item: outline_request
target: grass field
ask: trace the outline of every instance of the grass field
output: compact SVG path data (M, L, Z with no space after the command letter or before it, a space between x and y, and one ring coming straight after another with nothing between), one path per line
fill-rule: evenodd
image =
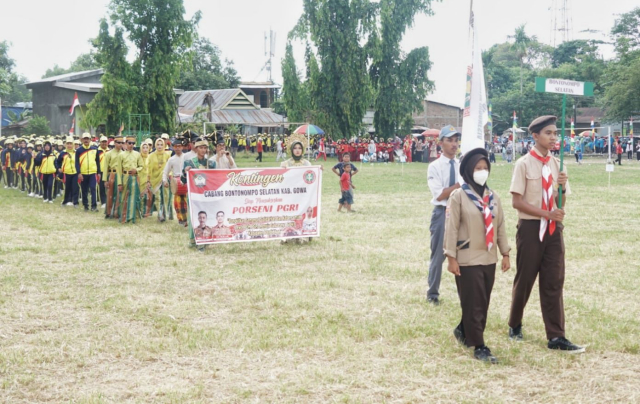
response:
M353 403L386 402L550 402L640 402L640 212L640 164L626 161L612 174L609 188L603 160L586 161L579 167L568 158L571 188L565 224L566 264L565 302L567 338L588 346L586 354L573 356L547 350L537 292L535 288L524 318L525 342L512 344L507 338L507 320L515 268L496 277L485 337L501 364L490 367L473 359L472 352L456 343L451 332L461 316L453 276L444 270L441 288L442 306L434 307L425 304L431 206L424 164L364 166L354 180L357 187L353 214L335 212L339 195L338 178L329 171L334 162L325 163L323 187L322 237L309 244L245 243L210 247L203 255L187 247L187 231L174 223L159 224L154 218L137 225L120 225L97 214L43 203L13 190L0 190L0 400L5 403L49 402L54 403L330 402ZM504 200L511 246L515 245L516 216L507 193L512 165L494 164L489 184ZM240 166L253 166L253 159L238 158ZM268 154L263 166L273 165L274 156Z

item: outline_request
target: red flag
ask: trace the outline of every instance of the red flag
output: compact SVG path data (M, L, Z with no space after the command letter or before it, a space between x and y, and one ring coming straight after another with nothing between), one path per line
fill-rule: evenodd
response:
M74 94L74 99L71 106L69 112L71 117L73 115L75 107L78 106L80 106L80 104L77 93L76 91Z
M73 136L75 132L75 117L72 121L72 125L69 131L69 135Z

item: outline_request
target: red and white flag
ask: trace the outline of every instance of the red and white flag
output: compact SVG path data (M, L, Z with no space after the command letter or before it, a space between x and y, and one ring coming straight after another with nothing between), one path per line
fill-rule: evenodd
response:
M72 125L69 131L69 135L73 136L75 132L75 117L72 121Z
M76 106L80 106L80 104L77 93L76 91L74 94L74 99L70 108L69 113L70 111L70 116L72 116L74 112L74 110Z

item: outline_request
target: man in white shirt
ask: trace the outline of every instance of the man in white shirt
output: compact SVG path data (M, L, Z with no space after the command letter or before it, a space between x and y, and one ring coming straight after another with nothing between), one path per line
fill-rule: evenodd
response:
M182 153L183 146L181 139L176 139L173 144L174 155L169 158L163 172L163 186L167 187L171 186L171 191L174 196L174 206L178 220L180 225L185 225L187 222L186 186L180 182L180 177L183 173L185 154Z
M455 157L461 135L452 125L447 125L441 129L439 136L439 144L442 150L441 156L428 166L428 185L433 196L431 202L434 206L430 226L430 235L431 257L429 267L427 301L434 305L440 305L439 289L444 258L443 245L445 226L445 214L448 197L455 189L460 188L459 179L459 162Z
M280 160L281 157L284 161L286 158L286 157L283 151L283 143L281 139L278 139L277 143L276 141L276 145L277 153L276 162Z

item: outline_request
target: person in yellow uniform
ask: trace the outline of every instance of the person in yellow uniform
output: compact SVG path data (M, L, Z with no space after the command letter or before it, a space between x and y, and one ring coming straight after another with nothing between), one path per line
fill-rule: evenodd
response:
M69 206L78 207L78 175L76 161L77 152L74 148L73 137L68 137L66 141L66 150L59 154L56 160L57 173L62 176L62 180L65 186L64 189L64 198L61 206Z
M140 203L140 191L138 177L139 172L144 169L144 163L140 153L134 150L136 142L136 138L132 136L126 137L126 150L122 152L119 161L117 168L118 184L118 190L121 195L120 218L120 223L135 222L136 218L141 218Z
M33 167L33 175L34 193L34 197L38 198L42 198L43 194L43 190L40 175L40 166L35 164L36 156L42 151L42 147L43 143L42 139L38 139L35 143L35 150L33 154L33 160L34 158Z
M52 144L50 140L46 140L43 145L43 149L36 157L35 164L39 166L42 177L43 189L43 203L53 203L53 187L56 170L56 162L55 164L56 155L53 150Z
M104 159L106 154L109 150L108 145L108 139L105 135L101 135L98 148L98 154L100 165L98 168L98 185L97 183L99 201L100 201L102 210L106 207L106 190L104 182L101 177L104 170Z
M164 169L170 157L170 152L166 152L165 144L163 138L158 138L155 144L155 151L149 155L149 172L147 185L154 196L154 208L158 213L158 221L163 222L168 218L173 221L172 197L170 188L163 186L162 178Z
M152 212L153 195L148 186L149 171L148 168L149 152L151 147L147 138L140 147L140 154L143 160L144 165L143 168L138 175L140 190L140 200L143 218L151 216Z
M122 152L122 146L124 142L122 135L117 135L114 140L114 148L105 154L102 166L102 181L105 186L107 194L106 201L105 218L118 218L120 201L118 190L117 188L118 182L117 170L120 163L120 156Z

